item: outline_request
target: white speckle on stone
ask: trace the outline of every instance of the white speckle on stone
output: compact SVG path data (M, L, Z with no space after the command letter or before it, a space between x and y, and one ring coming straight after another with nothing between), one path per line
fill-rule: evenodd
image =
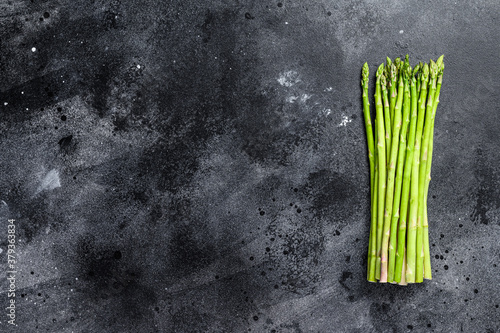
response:
M337 126L344 126L344 127L349 123L352 121L349 117L343 114L342 117L341 123Z
M327 116L331 113L331 109L329 108L325 109L324 108L323 112L325 116Z
M36 52L36 47L32 47L31 51L34 52Z
M298 96L290 96L286 98L286 102L293 103L298 99Z
M304 93L301 97L301 102L305 102L312 97L310 96L312 95L305 94Z
M0 255L3 251L4 250L0 248Z
M138 68L136 69L140 69L141 67L142 66L138 64L136 67Z
M399 33L402 34L405 32L402 30L400 30Z
M21 94L24 94L24 91L21 91Z
M7 106L8 104L8 102L4 102L4 106Z
M286 87L290 87L301 81L300 80L298 74L296 71L290 70L291 71L286 71L280 74L279 78L277 80L280 84L281 85Z
M328 93L329 92L333 91L333 88L332 87L328 87L325 89Z
M56 188L61 187L59 175L59 171L55 169L52 169L52 170L48 172L42 180L41 183L36 191L36 194L45 190L51 190Z
M285 22L285 25L288 25L288 22Z

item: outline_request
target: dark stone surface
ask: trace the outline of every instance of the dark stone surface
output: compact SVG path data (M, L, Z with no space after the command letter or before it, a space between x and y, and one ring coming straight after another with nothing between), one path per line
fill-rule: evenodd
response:
M0 3L0 120L1 268L7 272L7 218L15 218L17 240L16 319L18 332L449 332L500 332L500 192L500 127L499 5L498 1L364 3L360 1L195 1L68 1L11 0ZM368 168L359 81L361 65L367 60L373 70L387 56L403 56L408 52L412 64L445 54L445 76L437 115L429 211L433 280L407 287L369 284L365 274L369 216ZM7 279L0 279L2 309L7 305ZM7 324L6 310L1 311L1 331L17 331Z

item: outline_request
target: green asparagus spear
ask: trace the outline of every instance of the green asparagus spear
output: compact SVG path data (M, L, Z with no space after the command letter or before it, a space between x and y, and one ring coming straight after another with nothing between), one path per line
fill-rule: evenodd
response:
M369 267L368 272L369 276L368 281L372 282L376 282L378 277L380 276L380 266L377 267L377 214L378 192L378 161L377 150L375 150L375 160L374 189L372 198L371 203L371 220L370 233L369 256ZM375 131L375 141L376 143L378 138L377 131ZM377 128L377 118L374 121L375 128Z
M401 72L403 77L404 90L404 94L402 124L400 135L398 153L397 159L394 198L392 209L392 218L390 228L388 270L388 282L394 282L395 263L397 240L397 229L399 217L403 173L406 148L407 132L408 126L410 122L410 103L411 98L409 85L409 81L411 74L411 67L409 63L408 55L407 54L403 68Z
M403 180L400 213L400 218L398 227L398 231L395 274L395 281L399 283L402 279L406 280L404 268L406 263L406 248L405 250L408 210L408 202L410 190L410 177L412 169L413 155L417 123L417 108L418 94L416 90L416 75L419 71L419 64L414 69L409 82L411 93L411 113L410 128L408 138L403 175Z
M391 128L390 111L390 107L387 94L386 81L386 77L385 72L381 77L381 88L384 107L384 124L386 135L385 133L386 147L386 155L387 159L388 159L390 155L391 139Z
M415 139L414 152L410 182L410 211L409 224L407 234L407 256L406 279L408 283L414 283L415 280L417 252L415 251L419 249L416 244L417 238L418 221L419 187L420 147L425 115L425 106L427 94L427 86L429 71L429 66L425 63L421 75L421 90L419 100L417 126L417 130ZM419 228L423 228L421 224Z
M370 167L370 183L371 205L371 210L370 210L372 218L375 214L373 209L374 205L374 170L375 166L374 147L372 124L371 121L370 106L368 94L369 70L368 64L364 63L362 70L362 80L361 80L363 104L363 112L364 116L368 147L368 155ZM374 271L372 272L370 263L372 256L372 247L375 242L373 235L375 231L371 225L370 228L368 257L369 263L367 273L367 279L370 281L376 281L374 278Z
M432 274L431 267L429 243L428 226L427 205L428 191L431 178L431 170L433 147L433 138L435 117L437 108L439 102L439 98L442 82L442 77L444 68L443 59L444 56L440 56L436 62L436 66L438 67L437 84L434 99L432 113L432 120L428 145L428 150L425 185L423 202L424 208L424 218L423 222L424 234L424 279L432 279Z
M397 74L398 72L398 76L399 78L400 68L402 63L400 58L398 58L400 57L396 58L394 62L396 68Z
M385 134L383 116L383 108L381 92L381 85L380 78L383 73L383 64L381 64L376 73L376 87L375 98L376 108L377 130L377 145L378 167L378 183L377 222L377 268L380 266L382 246L382 232L384 220L384 215L383 215L385 199L386 183L386 163L385 140ZM377 278L379 275L377 270Z
M417 226L418 224L416 243L417 248L416 275L416 282L423 282L424 247L423 236L424 232L423 228L424 212L424 202L423 204L425 184L429 141L430 137L433 115L433 109L434 97L436 89L437 70L437 66L434 61L430 60L429 70L430 74L429 87L424 127L424 131L422 141L420 154L419 177L419 200L418 209Z
M394 111L394 121L392 133L390 156L387 172L387 186L386 190L384 215L383 236L381 258L381 277L380 282L387 282L388 266L388 253L390 230L394 193L394 186L396 165L399 145L399 137L401 126L401 120L402 116L401 113L404 91L403 77L400 74L399 79L397 99L396 105ZM400 67L400 72L402 72L402 67Z
M419 71L417 78L417 93L420 94L421 80L422 73L420 72ZM419 67L422 71L423 67L423 63L421 62L419 62Z
M389 89L390 107L391 130L392 130L394 122L394 111L396 103L398 91L397 90L399 71L398 72L399 67L400 59L396 57L395 62L391 64L390 77L390 89Z
M374 177L374 144L372 124L371 122L370 107L368 92L369 72L369 68L367 63L364 63L362 71L362 78L361 82L363 93L362 97L363 99L363 111L365 123L366 132L368 148L368 153L370 168L370 179L371 197L373 197Z

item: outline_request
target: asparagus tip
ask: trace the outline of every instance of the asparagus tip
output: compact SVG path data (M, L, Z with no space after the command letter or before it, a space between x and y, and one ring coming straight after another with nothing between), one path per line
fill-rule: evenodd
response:
M432 79L436 77L438 72L438 67L435 62L431 59L430 61L429 70L430 78Z
M427 81L429 74L429 66L426 62L424 65L421 74L422 72L422 81Z
M381 89L384 90L386 89L386 76L384 72L380 77Z
M390 58L388 57L386 57L386 67L390 69L390 68L392 64L392 62Z
M378 68L376 74L377 77L380 77L383 73L384 68L384 64L381 64Z
M411 77L412 73L412 68L409 63L405 61L405 69L403 74L403 78L406 83Z
M393 62L391 65L390 71L389 80L393 82L396 82L397 78L397 73L398 73L396 65Z
M421 67L420 68L420 64L418 64L413 68L413 72L412 75L415 76L417 74Z
M444 55L442 55L437 59L436 64L438 67L439 69L441 66L441 65L443 62Z
M369 79L369 67L367 62L365 62L362 69L362 85L368 83Z
M395 59L394 61L395 67L396 65L396 70L399 71L401 64L401 60L399 57Z
M411 66L409 62L409 55L407 54L405 58L405 61L403 67L403 77L405 80L409 78L412 72L412 70Z

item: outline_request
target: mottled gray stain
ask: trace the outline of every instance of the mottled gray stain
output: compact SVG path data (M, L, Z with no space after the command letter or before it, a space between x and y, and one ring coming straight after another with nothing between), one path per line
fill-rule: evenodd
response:
M16 304L18 328L11 330L0 313L0 331L37 332L496 332L500 331L499 257L500 219L499 114L499 3L495 1L416 3L392 1L383 5L358 1L235 1L32 1L4 1L0 6L0 236L0 257L6 260L7 218L15 218L19 243ZM446 65L436 122L434 153L428 208L433 280L405 287L367 283L366 274L369 216L369 175L359 82L362 63L369 62L373 89L375 67L388 56L394 58L408 53L412 64L445 54ZM7 279L0 279L0 305L6 306Z

